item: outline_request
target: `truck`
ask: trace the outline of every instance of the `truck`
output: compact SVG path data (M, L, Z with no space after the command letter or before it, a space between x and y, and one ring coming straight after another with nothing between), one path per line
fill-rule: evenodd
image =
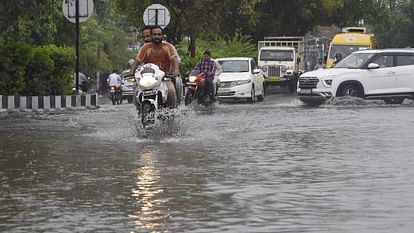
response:
M333 38L330 44L326 63L326 67L329 68L336 62L337 56L344 58L351 53L355 51L370 49L375 49L377 46L375 35L367 32L367 29L364 27L344 27L341 33L336 34Z
M258 66L263 70L265 78L265 87L272 86L288 87L290 93L296 92L298 76L304 71L304 64L305 48L304 37L296 36L283 36L279 37L264 37L264 41L258 41Z

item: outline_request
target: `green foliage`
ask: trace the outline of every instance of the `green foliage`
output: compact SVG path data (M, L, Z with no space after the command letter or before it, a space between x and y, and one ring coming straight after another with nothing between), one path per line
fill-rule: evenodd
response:
M209 50L212 54L212 58L231 57L250 57L257 58L257 50L255 44L253 44L251 37L248 35L243 35L239 33L235 33L233 37L228 39L218 38L214 40L199 40L196 52L196 55L193 59L188 52L188 43L183 41L177 45L177 50L180 55L181 59L181 64L180 69L183 74L191 69L202 59L204 50Z
M58 95L69 94L71 91L72 76L74 68L74 50L71 48L60 48L54 45L34 47L28 44L21 42L9 42L0 46L0 94L5 95Z
M54 69L49 76L48 81L48 88L46 88L45 95L59 95L70 94L72 90L71 89L71 85L73 81L73 77L75 62L75 52L73 48L67 47L58 47L54 45L49 45L42 48L49 51L50 57L53 61L54 65Z
M31 46L22 42L2 42L0 45L0 94L5 95L15 95L21 92L25 85L25 67L29 64L33 57L33 54Z

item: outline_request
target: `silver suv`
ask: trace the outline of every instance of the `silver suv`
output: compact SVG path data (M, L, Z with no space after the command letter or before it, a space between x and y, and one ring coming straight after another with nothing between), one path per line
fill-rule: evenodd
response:
M346 96L352 96L370 99L381 99L388 103L393 103L398 104L403 102L405 98L414 99L414 49L384 49L382 50L366 50L354 52L336 64L330 69L321 69L305 73L300 76L297 89L298 97L304 103L313 105L322 103L331 97Z

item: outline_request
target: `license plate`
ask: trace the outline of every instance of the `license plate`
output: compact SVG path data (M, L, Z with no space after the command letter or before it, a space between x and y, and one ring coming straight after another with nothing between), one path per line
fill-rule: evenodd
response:
M280 81L283 79L280 77L275 76L271 76L267 78L269 80L267 81L272 81L277 82L275 81Z
M219 88L218 91L219 93L228 92L232 89L228 88Z
M300 92L302 94L312 94L312 89L301 89Z

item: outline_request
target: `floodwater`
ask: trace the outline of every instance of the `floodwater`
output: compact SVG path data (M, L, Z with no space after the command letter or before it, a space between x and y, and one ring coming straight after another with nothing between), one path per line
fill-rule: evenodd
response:
M86 110L73 113L28 116L0 119L0 232L214 232L334 232L383 233L414 232L414 103L407 101L401 105L387 105L376 102L340 100L318 107L305 107L293 94L268 95L262 103L220 103L207 108L195 106L180 108L180 115L171 121L160 124L149 130L143 130L131 104L103 105L98 110Z

